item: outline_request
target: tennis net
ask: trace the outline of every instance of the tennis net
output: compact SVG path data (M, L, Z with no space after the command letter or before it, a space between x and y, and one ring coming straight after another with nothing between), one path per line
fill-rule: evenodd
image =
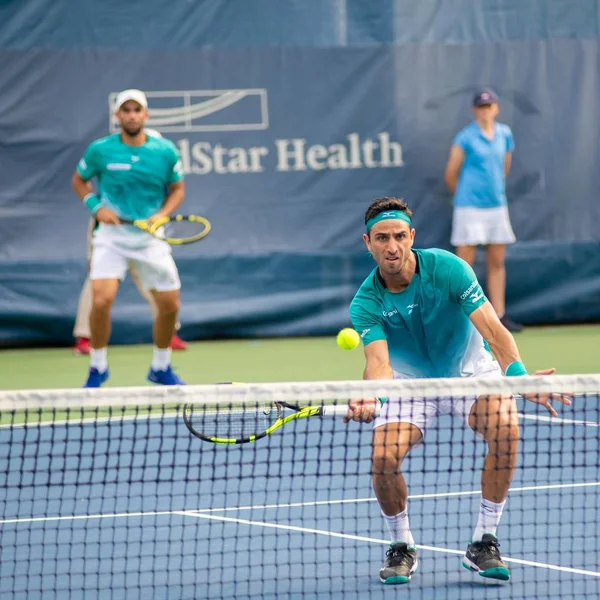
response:
M409 598L561 598L599 598L600 588L600 375L569 376L481 379L315 382L85 390L37 390L0 392L0 595L1 599L262 598L387 598L395 592L378 580L391 537L372 488L372 474L390 484L399 447L396 438L387 438L373 447L373 424L344 422L339 414L293 420L258 441L240 444L217 444L197 438L186 425L222 438L247 437L274 424L279 413L274 401L303 406L346 406L350 399L385 397L389 417L395 406L408 407L425 434L424 443L415 445L401 466L408 486L408 512L420 567L400 593ZM483 435L498 442L518 435L503 411L513 404L498 400L498 395L531 394L530 398L557 391L574 392L572 407L553 402L560 416L551 418L545 408L516 396L519 441L514 476L497 532L503 560L511 570L508 583L484 578L460 566L478 520L482 470L488 446L463 421L472 417L471 399L481 397L477 407L494 407L485 427L503 429L496 437L480 426ZM507 464L498 450L497 472L491 485L506 476ZM397 497L389 493L386 500L393 505ZM285 407L281 416L295 414Z

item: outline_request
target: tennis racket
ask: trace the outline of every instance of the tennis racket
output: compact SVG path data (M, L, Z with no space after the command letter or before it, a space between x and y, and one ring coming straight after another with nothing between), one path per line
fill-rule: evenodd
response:
M165 217L158 219L151 223L146 220L127 220L121 219L121 223L133 225L157 238L162 240L172 245L180 245L193 243L202 239L207 236L211 229L211 224L206 218L195 215L183 215L177 214L169 217Z
M257 441L269 435L290 422L305 418L329 416L343 416L347 414L349 408L346 404L323 406L308 406L302 407L284 402L256 402L242 405L227 405L213 406L202 404L185 404L183 410L183 419L189 431L195 436L202 440L219 444L239 444ZM287 410L290 414L284 415Z

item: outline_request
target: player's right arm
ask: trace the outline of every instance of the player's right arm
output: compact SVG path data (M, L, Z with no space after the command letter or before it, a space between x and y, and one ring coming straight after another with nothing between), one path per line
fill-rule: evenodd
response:
M114 212L107 208L101 206L101 201L94 192L90 182L92 178L98 175L100 171L98 166L97 151L94 144L91 144L78 164L71 181L72 187L75 192L95 217L97 221L112 224L120 224L119 218Z
M366 363L363 375L363 379L367 380L376 379L393 379L393 370L390 361L387 340L382 339L373 341L364 347L365 359Z
M350 309L351 320L354 328L361 333L361 337L363 341L365 358L365 366L362 378L366 380L379 379L393 379L393 370L391 364L386 334L380 318L381 308L374 300L356 295ZM350 401L348 414L344 418L344 422L352 421L365 422L371 422L376 416L376 409L382 402L377 398L364 398Z

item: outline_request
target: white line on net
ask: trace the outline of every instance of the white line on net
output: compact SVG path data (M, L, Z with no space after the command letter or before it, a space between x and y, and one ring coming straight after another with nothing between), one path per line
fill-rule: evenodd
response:
M209 405L224 403L262 402L266 401L311 402L315 404L366 397L397 397L403 399L418 397L458 397L491 394L567 392L600 396L600 375L586 375L534 376L523 377L415 379L301 382L258 383L227 385L206 385L83 389L20 390L0 392L0 411L77 408L105 406L143 406L200 402Z
M71 417L70 419L30 421L19 423L14 423L0 424L0 430L6 428L61 426L99 425L117 422L124 422L142 420L173 419L181 416L181 412L166 412L164 413L153 413L130 415L130 414L101 417ZM554 425L580 425L590 427L600 427L600 423L595 421L577 420L541 415L534 415L519 413L519 419L538 421ZM44 414L40 414L40 418L44 418Z

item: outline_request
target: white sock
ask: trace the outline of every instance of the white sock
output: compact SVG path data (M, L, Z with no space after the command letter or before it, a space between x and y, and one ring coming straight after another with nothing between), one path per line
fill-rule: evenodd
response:
M156 370L165 371L170 364L171 358L171 348L160 349L155 346L154 351L153 357L151 365L152 369Z
M98 349L91 348L90 353L90 367L96 368L99 372L103 372L107 370L108 366L107 357L107 349L106 347Z
M413 546L415 542L410 529L407 508L404 511L394 516L388 516L382 513L383 517L387 524L392 543L399 542L403 542Z
M490 533L496 535L497 528L502 514L505 503L505 501L501 503L494 503L482 497L481 500L478 521L473 536L472 541L480 541L485 533Z

